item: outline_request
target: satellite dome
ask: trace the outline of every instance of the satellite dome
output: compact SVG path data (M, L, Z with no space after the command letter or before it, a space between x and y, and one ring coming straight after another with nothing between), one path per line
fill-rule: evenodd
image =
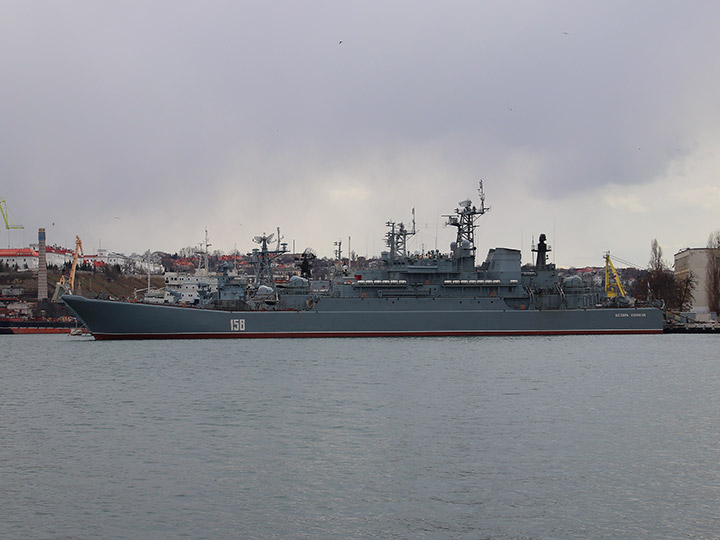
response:
M584 284L580 276L575 275L565 278L563 281L563 287L568 288L583 288Z
M307 279L297 275L293 275L289 280L287 286L293 288L304 288L309 286L309 282Z

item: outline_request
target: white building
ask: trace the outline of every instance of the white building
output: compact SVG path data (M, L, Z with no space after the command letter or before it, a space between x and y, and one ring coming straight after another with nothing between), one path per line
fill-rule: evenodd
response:
M74 251L54 245L51 246L46 246L46 263L48 267L53 266L60 268L62 268L65 263L70 263L72 262ZM36 252L39 252L39 244L30 244L30 248Z
M39 254L37 251L30 248L12 248L8 249L0 249L0 261L5 265L18 269L18 271L28 271L37 270L39 266Z
M56 246L46 246L46 260L48 266L55 266L58 268L62 269L64 264L68 263L72 263L73 255L73 251Z
M97 268L105 266L120 266L123 271L145 274L162 274L165 268L160 264L136 255L128 257L123 254L109 251L105 249L99 249L97 253L78 256L78 265L88 264ZM17 267L18 271L37 271L39 267L39 244L32 244L27 248L20 248L0 249L0 262L13 268ZM46 247L46 262L48 267L54 266L61 270L65 264L72 264L75 251L54 245Z
M106 249L100 248L97 252L97 256L96 260L100 261L109 266L119 265L122 267L125 263L126 257L122 254L111 252Z
M154 262L152 258L147 258L146 256L133 253L132 255L126 256L122 255L124 258L124 264L122 266L125 272L137 274L164 274L164 267L158 262Z

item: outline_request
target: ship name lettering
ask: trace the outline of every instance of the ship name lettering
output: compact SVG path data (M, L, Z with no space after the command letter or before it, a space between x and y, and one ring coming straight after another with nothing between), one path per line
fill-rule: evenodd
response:
M245 329L245 319L230 319L230 330L233 331L244 331Z
M616 313L615 316L618 317L629 317L629 314L625 313Z

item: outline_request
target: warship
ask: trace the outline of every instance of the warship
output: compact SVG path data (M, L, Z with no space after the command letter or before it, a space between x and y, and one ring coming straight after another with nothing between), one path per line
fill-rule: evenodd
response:
M165 295L146 301L118 301L87 298L70 294L61 297L96 339L290 338L347 337L542 335L593 334L646 334L663 332L663 311L655 307L638 305L623 294L608 294L601 288L587 286L578 275L562 279L554 264L548 262L549 245L544 234L533 247L534 265L521 266L521 250L497 247L490 249L483 263L476 266L475 233L478 219L488 211L481 181L478 191L479 206L466 199L447 218L447 224L457 229L456 240L450 244L450 252L409 253L408 240L415 232L414 216L411 228L389 220L381 268L357 270L340 267L326 282L311 280L312 252L303 253L299 274L280 284L273 279L273 258L287 251L284 244L271 249L272 234L253 238L261 246L253 251L254 279L238 275L227 267L207 279L195 278L197 293L189 303L170 287L178 278L171 275Z

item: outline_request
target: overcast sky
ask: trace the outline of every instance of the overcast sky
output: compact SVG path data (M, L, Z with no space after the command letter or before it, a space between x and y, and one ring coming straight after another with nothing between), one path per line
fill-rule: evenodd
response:
M418 232L410 247L446 251L454 233L441 219L467 197L477 202L477 183L482 178L491 212L481 218L478 233L479 260L494 246L522 248L524 261L530 261L529 243L545 232L553 249L550 259L563 266L601 265L604 251L644 267L648 262L652 238L657 238L668 260L682 247L704 247L711 232L720 228L720 31L719 1L402 1L324 2L0 0L0 196L24 231L3 231L2 246L34 243L38 227L47 227L48 242L71 246L77 233L90 253L101 247L120 252L172 251L201 242L206 227L214 250L249 252L253 235L280 231L292 249L312 248L329 257L337 240L363 256L381 252L386 220L409 221L415 207Z

